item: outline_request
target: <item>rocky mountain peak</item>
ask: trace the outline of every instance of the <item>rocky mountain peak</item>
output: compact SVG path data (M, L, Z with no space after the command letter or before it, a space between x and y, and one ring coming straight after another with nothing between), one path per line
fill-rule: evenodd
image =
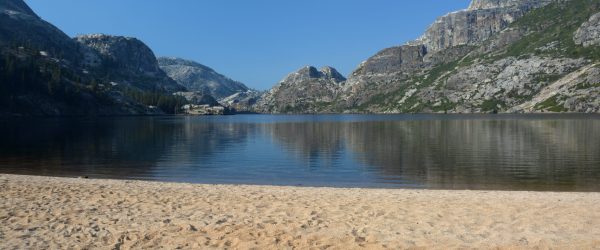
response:
M310 78L320 78L321 76L321 74L315 67L311 66L305 66L296 72L296 74Z
M153 76L161 72L154 54L150 48L141 41L135 38L102 34L91 34L75 37L76 41L96 51L106 59L108 59L110 64L118 64L114 65L139 73L142 73Z
M342 82L346 80L335 68L328 66L321 68L321 70L317 70L314 66L305 66L297 71L288 75L282 82L286 83L297 83L306 81L311 79L332 81L336 83Z
M334 68L329 66L324 66L319 70L323 76L324 76L327 78L333 79L338 82L341 82L346 80L347 79Z
M333 102L341 90L342 84L346 80L335 68L327 66L323 67L319 70L312 66L306 66L290 74L273 88L262 96L255 106L255 109L260 112L285 113L315 113L320 111L324 103L329 103Z

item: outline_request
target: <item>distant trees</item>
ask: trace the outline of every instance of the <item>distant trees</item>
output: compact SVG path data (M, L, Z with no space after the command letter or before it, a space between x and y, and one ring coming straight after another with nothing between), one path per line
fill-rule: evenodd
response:
M126 96L131 98L137 102L150 106L156 106L164 112L169 114L173 114L177 113L180 108L189 103L184 97L171 95L165 93L157 90L149 91L142 91L130 88L129 88L124 92Z
M13 112L20 112L20 104L14 102L21 96L28 96L32 100L43 98L53 99L58 102L67 103L77 103L81 100L78 87L74 85L75 80L82 81L76 75L68 70L64 70L58 62L51 60L40 55L38 51L22 46L11 49L5 49L0 50L1 57L0 64L0 100L1 108Z
M3 59L0 64L1 79L0 84L0 94L4 96L10 95L24 91L32 88L36 90L37 85L42 81L44 77L42 73L36 70L36 64L28 60L22 60L11 54L5 54Z

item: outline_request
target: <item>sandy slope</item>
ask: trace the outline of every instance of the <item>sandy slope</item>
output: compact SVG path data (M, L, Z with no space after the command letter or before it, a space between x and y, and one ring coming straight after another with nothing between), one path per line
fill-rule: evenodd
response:
M25 248L43 249L48 248L146 248L150 247L219 248L318 248L346 249L351 248L452 248L473 247L528 248L532 247L587 248L600 248L600 193L552 193L518 192L450 191L314 188L220 185L197 185L132 181L98 180L0 175L0 249Z

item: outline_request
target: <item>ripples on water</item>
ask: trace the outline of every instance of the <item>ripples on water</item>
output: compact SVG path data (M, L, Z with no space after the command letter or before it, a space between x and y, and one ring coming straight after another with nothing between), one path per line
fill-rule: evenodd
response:
M335 115L300 116L239 115L211 117L128 117L91 119L56 119L4 121L0 124L3 139L0 143L0 172L7 173L108 178L143 179L203 183L227 183L363 187L392 187L464 189L543 190L568 191L600 191L600 116L594 115Z

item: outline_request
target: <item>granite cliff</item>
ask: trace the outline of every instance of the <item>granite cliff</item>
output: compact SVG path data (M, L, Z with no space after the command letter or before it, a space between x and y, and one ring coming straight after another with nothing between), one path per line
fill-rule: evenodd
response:
M552 0L473 0L467 9L450 13L437 19L425 32L422 37L411 43L423 44L430 53L461 45L474 45L486 40L509 26L515 20L521 17L531 10L542 7L552 2Z

